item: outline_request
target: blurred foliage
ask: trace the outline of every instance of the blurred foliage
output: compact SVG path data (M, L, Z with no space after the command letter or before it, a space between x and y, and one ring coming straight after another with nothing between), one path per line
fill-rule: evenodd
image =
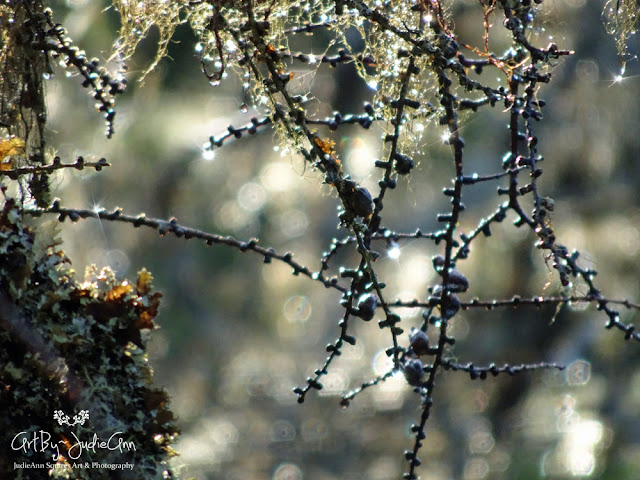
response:
M64 247L77 272L89 265L110 266L119 279L146 266L165 297L150 348L156 379L167 387L182 431L173 465L183 477L235 479L400 479L408 464L402 453L415 442L410 427L423 406L401 374L361 394L344 410L339 407L341 395L389 369L389 332L363 322L349 325L358 343L345 347L325 378L320 393L299 406L291 389L322 364L324 345L335 341L338 320L344 315L339 293L293 275L286 264L263 265L259 256L222 246L203 245L114 222L90 220L63 226ZM267 114L270 98L261 104L260 85L241 68L220 70L215 35L200 18L177 13L190 2L173 2L162 29L135 22L140 9L158 8L161 2L116 3L129 22L118 37L119 17L107 1L53 1L54 18L66 27L75 43L105 61L110 71L122 71L125 56L130 78L144 78L144 88L132 83L116 102L116 133L111 141L104 138L102 121L76 80L55 66L53 79L46 82L49 144L64 161L82 156L92 163L105 156L112 166L102 172L68 169L50 178L52 191L66 204L90 209L121 207L127 212L162 218L176 217L181 224L246 240L255 237L278 252L293 251L298 262L320 271L320 254L345 230L337 230L336 210L345 204L317 171L265 127L252 138L230 139L218 150L210 139ZM555 361L567 365L566 372L542 371L471 381L466 373L440 372L421 455L420 479L635 478L640 470L640 382L637 346L602 328L604 315L586 302L563 306L460 310L448 327L457 344L446 355L461 364L496 365ZM546 101L544 120L536 127L545 170L538 187L556 201L551 220L558 240L581 253L581 266L598 270L597 283L608 298L639 299L640 207L638 62L633 59L634 37L622 30L623 50L606 33L600 5L570 0L544 3L529 33L537 46L553 42L576 53L551 65L552 81L536 94ZM337 41L333 30L269 38L272 48L317 55L317 63L286 63L290 92L309 97L314 118L334 118L334 111L362 113L365 101L388 121L396 112L388 101L397 97L397 45L388 37L348 17ZM451 147L443 143L444 126L423 120L437 117L428 106L437 103L434 78L424 74L409 88L433 98L411 113L415 128L403 130L401 144L416 164L409 176L398 177L398 187L385 196L386 228L398 232L438 230L436 214L451 208L440 188L452 185ZM561 295L564 291L530 230L511 226L512 211L503 223L492 225L492 237L475 239L472 254L461 265L472 289L461 300ZM386 298L427 299L427 288L439 280L430 258L443 251L428 239L388 240L377 241L376 274L387 283ZM359 124L318 126L318 138L331 138L344 171L370 192L378 188L374 160L387 158L389 146L380 141L394 125L376 121L366 130ZM465 173L490 174L500 170L509 142L504 102L460 117L459 130L466 140ZM477 8L495 4L468 0L445 6L460 41L482 47L484 29ZM468 232L495 209L495 183L484 182L464 190L465 215L460 218L459 231ZM279 0L254 3L284 23L290 9L296 15L333 15L336 2L309 2L309 11ZM422 325L419 308L396 309L406 327ZM496 25L490 50L506 51L511 41ZM338 251L331 265L358 264L355 249ZM202 2L202 6L240 11L231 21L241 21L241 2ZM638 323L636 310L622 309L622 321ZM503 72L491 71L491 83L507 85ZM407 15L405 29L417 28L419 16ZM584 282L573 283L571 294L587 294ZM350 54L356 63L321 61ZM632 21L635 2L622 2ZM622 69L615 52L626 53ZM150 69L165 52L169 57ZM310 147L297 137L295 146Z

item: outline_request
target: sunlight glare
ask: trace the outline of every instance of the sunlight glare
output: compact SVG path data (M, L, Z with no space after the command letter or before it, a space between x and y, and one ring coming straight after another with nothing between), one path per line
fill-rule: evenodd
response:
M395 260L399 259L399 258L401 254L401 250L400 248L397 244L393 243L392 244L388 251L387 252L388 257Z

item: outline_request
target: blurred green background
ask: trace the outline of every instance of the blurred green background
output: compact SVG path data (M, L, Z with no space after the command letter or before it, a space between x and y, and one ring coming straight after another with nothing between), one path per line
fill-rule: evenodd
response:
M400 478L407 467L402 452L414 445L409 426L420 418L420 401L401 376L357 396L348 409L339 408L340 394L387 370L388 333L371 324L353 324L358 344L346 347L323 382L326 388L299 406L292 390L325 361L324 346L338 336L339 293L308 279L292 276L290 268L277 262L265 266L257 254L168 237L126 225L90 220L63 226L64 246L81 278L86 264L111 265L121 277L133 278L143 266L151 271L165 299L150 348L157 383L167 388L182 432L174 465L184 478L242 480L383 480ZM297 260L317 272L322 254L344 230L336 230L338 199L300 157L278 151L272 130L229 143L207 156L203 149L210 135L224 134L228 125L243 126L256 111L242 114L242 80L232 75L215 89L200 72L193 33L184 25L177 30L167 58L139 85L135 80L154 58L154 31L129 63L129 90L116 101L116 136L106 141L102 119L77 78L67 78L61 68L47 85L50 143L63 160L106 158L113 166L101 172L66 172L54 180L55 193L66 207L122 209L127 213L163 218L176 217L181 224L246 240L256 237L279 252L293 251ZM450 354L460 363L490 364L554 361L568 364L566 372L544 371L472 381L463 373L440 374L418 473L423 480L452 480L567 478L640 479L640 347L624 341L622 333L604 330L606 318L592 306L576 305L562 309L553 324L554 308L461 311L451 326L458 342ZM582 263L598 270L597 285L608 298L639 300L640 187L640 65L631 60L621 81L613 82L621 67L613 39L604 32L600 2L558 0L544 2L537 45L545 46L551 39L576 54L557 62L551 83L538 93L548 103L537 131L544 160L540 188L557 202L552 221L560 243L580 250ZM470 279L471 289L461 300L558 294L557 281L545 288L551 274L532 233L505 222L488 237L473 242L470 258L457 266ZM441 141L442 127L429 124L418 168L385 197L384 226L400 231L437 230L436 214L448 206L440 190L449 184L452 171L450 151ZM386 298L426 299L428 286L436 282L430 258L441 251L426 239L394 244L379 243L379 252L395 251L377 262L379 278L387 283ZM88 55L107 60L120 22L106 1L70 0L53 2L55 17ZM359 113L373 93L350 66L321 66L316 73L296 65L295 88L309 89L325 103L315 109L319 118L335 111ZM497 173L509 141L504 105L463 118L467 172ZM381 127L342 127L333 135L345 169L374 192L379 177L372 164L381 154ZM469 231L501 202L494 183L468 187L460 232ZM476 1L466 0L452 6L457 32L474 40L481 28ZM295 47L319 54L326 39L304 36ZM404 330L421 323L420 310L402 309ZM340 264L354 266L356 255L346 249L334 259L332 275ZM637 312L621 308L621 320L638 323ZM579 283L574 293L586 293Z

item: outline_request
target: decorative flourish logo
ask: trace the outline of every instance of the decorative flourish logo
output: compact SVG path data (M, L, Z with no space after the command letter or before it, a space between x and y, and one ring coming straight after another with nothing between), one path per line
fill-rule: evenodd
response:
M70 424L71 418L61 410L55 410L53 416L53 418L58 421L58 424L61 425L65 424L69 426L73 426L77 424L84 425L85 421L89 419L89 410L81 410L78 414L74 415L73 419L73 423Z
M55 463L61 460L78 460L84 451L89 451L95 454L98 450L126 452L136 451L136 447L133 441L123 439L123 432L118 431L110 435L108 439L101 439L96 432L88 440L79 438L73 431L63 437L44 430L37 431L23 431L14 436L10 447L16 451L22 451L26 454L30 451L42 453L50 452ZM83 425L89 418L89 410L82 410L71 418L61 410L55 410L52 417L61 425L66 425L70 427L77 425ZM19 463L15 462L14 468L45 468L43 464L35 462L27 462ZM89 463L85 462L84 464L74 463L72 467L89 468ZM112 468L132 468L133 464L113 464L121 466ZM92 462L92 468L103 468L99 462ZM82 431L83 436L87 435L87 431Z

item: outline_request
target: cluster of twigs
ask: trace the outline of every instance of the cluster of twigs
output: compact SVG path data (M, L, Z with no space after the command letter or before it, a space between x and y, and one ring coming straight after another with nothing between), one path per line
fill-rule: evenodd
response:
M97 109L104 114L107 127L106 137L111 138L114 132L114 121L116 113L114 107L114 96L123 93L126 84L126 80L120 71L120 76L115 78L102 66L97 58L88 58L86 52L75 46L65 30L61 25L54 22L51 10L36 11L26 2L22 2L30 18L30 23L35 32L35 38L32 47L48 54L63 67L73 70L83 78L82 86L89 89L93 97L97 102Z
M332 186L340 202L339 222L346 234L334 240L322 255L317 272L293 260L292 252L281 253L259 245L257 239L243 241L183 226L176 219L162 220L124 214L120 208L112 211L65 208L56 200L49 207L26 210L32 215L53 214L61 221L93 218L151 228L163 235L200 239L208 245L218 244L261 255L267 264L275 259L291 266L293 275L303 275L340 293L341 314L338 337L326 347L327 358L303 386L293 389L301 404L311 391L323 389L322 380L347 344L356 344L352 322L378 319L377 326L387 332L392 369L341 397L345 407L361 392L384 381L400 371L419 399L422 414L411 429L416 439L405 454L408 464L407 479L417 479L418 455L427 434L425 427L432 411L438 373L461 371L476 379L564 366L543 361L531 364L481 367L453 362L448 355L456 340L449 331L459 311L474 308L511 308L591 302L608 317L606 327L622 331L626 339L640 340L635 326L622 323L614 304L636 309L640 306L627 300L612 300L603 295L594 282L595 271L578 265L579 254L559 243L550 219L554 202L539 192L538 181L542 173L536 126L541 119L544 102L537 97L539 86L550 82L549 66L572 53L553 44L537 47L530 33L540 2L498 0L477 2L485 25L484 45L474 46L460 42L439 0L406 1L406 18L399 18L393 2L370 3L363 0L339 0L321 3L326 20L319 22L308 19L296 25L279 25L284 30L275 34L274 10L284 7L277 2L187 2L195 13L206 7L209 17L205 30L217 49L218 69L210 73L204 58L201 69L215 84L222 80L230 63L247 72L256 90L268 100L260 107L269 111L242 127L229 126L227 133L209 138L210 149L274 125L284 139ZM307 107L307 98L291 93L289 67L294 61L335 67L355 61L366 75L375 75L377 55L340 49L335 56L294 53L270 42L279 35L285 37L352 25L354 18L384 38L393 38L395 74L390 88L372 104L365 104L365 114L336 114L327 118L313 118ZM536 246L546 255L567 293L560 296L461 301L458 295L474 291L461 269L480 236L490 237L492 227L505 220L509 212L516 215L515 227L528 228L537 236ZM435 216L442 228L433 232L398 232L385 227L384 201L398 185L398 178L411 173L419 158L406 147L407 128L417 119L433 121L442 127L451 153L452 183L441 191L449 199L450 209ZM426 301L389 299L378 268L377 242L399 242L418 239L432 241L441 251L432 259L439 281L425 292ZM460 133L460 113L500 105L508 117L509 148L496 164L497 173L484 175L470 174L466 168L465 142ZM368 129L374 121L384 125L383 145L384 158L375 161L379 179L377 191L371 192L351 178L342 163L330 137L322 137L315 127L333 132L346 123ZM91 84L111 127L114 113L111 97L121 91L123 83L112 79L67 43L59 26L49 25L37 47L54 56L62 56L85 77L85 84ZM497 208L468 232L460 232L460 221L465 214L462 190L481 182L499 182ZM511 34L511 48L500 56L489 51L487 38L494 15ZM98 170L108 163L87 164L79 162L68 165L60 163L1 172L12 177L33 173L49 173L59 168L91 166ZM406 342L406 322L397 311L398 307L423 309L423 322L412 329ZM359 258L353 265L341 265L334 276L329 275L336 253L342 249L353 249ZM583 296L569 295L570 286L580 280L588 289ZM506 80L506 86L493 86L485 73L497 73ZM235 43L234 57L225 50L223 37ZM426 79L433 83L429 92L415 89ZM427 338L428 329L437 331L436 338ZM48 15L39 25L52 23Z

